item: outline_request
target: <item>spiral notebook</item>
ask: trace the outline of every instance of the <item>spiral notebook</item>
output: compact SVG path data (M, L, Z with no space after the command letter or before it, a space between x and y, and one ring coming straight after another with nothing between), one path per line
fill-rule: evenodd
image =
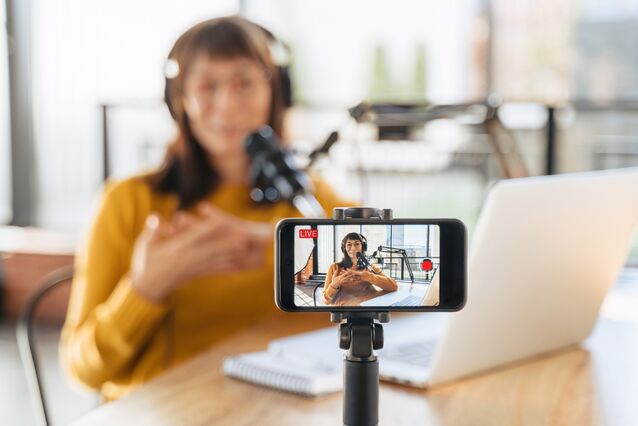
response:
M297 339L312 338L315 344L324 336L320 336L324 331L316 332L309 336L300 335L272 341L267 350L228 357L223 362L223 373L228 376L255 384L305 396L312 397L337 392L342 389L342 352L336 347L335 340L336 330L332 328L325 330L325 338L329 339L327 344L318 345L319 348L325 348L323 352L316 350L306 356L292 355L282 349L286 340L292 338Z

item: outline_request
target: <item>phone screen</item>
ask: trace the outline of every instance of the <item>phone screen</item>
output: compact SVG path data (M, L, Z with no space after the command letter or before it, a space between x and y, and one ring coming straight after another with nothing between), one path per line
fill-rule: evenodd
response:
M294 306L299 307L419 307L439 305L439 286L441 258L439 224L317 224L313 225L295 225L294 230Z

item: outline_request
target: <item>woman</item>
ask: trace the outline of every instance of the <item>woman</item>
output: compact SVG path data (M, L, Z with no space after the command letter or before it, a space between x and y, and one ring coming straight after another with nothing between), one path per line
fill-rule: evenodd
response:
M367 242L364 236L354 232L346 235L342 240L341 247L343 258L340 262L333 263L328 270L324 286L323 299L324 304L346 306L357 306L363 301L376 297L382 291L390 292L396 291L398 287L396 281L384 275L379 268L371 265L372 272L358 267L359 259L357 255L364 254L367 248Z
M170 73L167 77L166 100L177 127L177 136L168 149L163 164L155 172L108 185L84 248L78 253L70 303L61 343L62 360L72 376L89 386L100 390L106 400L115 399L164 370L193 355L230 334L259 321L275 312L273 300L273 227L280 218L300 215L288 202L257 206L249 197L249 162L242 143L248 134L266 123L281 135L284 110L278 70L269 51L269 37L263 28L239 17L211 19L192 27L178 39L169 55ZM326 211L343 204L324 183L315 180L316 196Z

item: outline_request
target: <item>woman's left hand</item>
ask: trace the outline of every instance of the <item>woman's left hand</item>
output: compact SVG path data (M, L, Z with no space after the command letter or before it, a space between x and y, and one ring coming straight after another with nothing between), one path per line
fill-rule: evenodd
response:
M370 279L373 279L374 275L374 274L368 271L364 270L360 270L354 271L356 270L351 270L346 273L349 273L351 277L355 278L359 281L365 281L370 282Z
M197 210L198 216L193 215L184 212L180 212L173 223L176 233L186 230L194 224L202 220L224 224L218 237L229 238L241 244L245 248L245 252L242 257L248 262L249 266L255 267L261 265L267 247L273 243L273 225L269 223L245 220L224 211L207 202L202 202L197 205Z
M386 276L381 273L376 274L366 270L353 272L362 281L380 288L387 291L396 291L398 287L396 281L391 278Z
M370 282L370 280L374 279L374 275L375 276L372 272L364 270L365 271L359 271L360 277L362 280Z
M212 219L222 219L226 224L228 232L238 235L242 235L251 243L261 249L271 243L273 239L273 228L271 224L267 223L247 220L239 218L229 213L227 213L207 202L203 202L198 205L198 212L205 217Z

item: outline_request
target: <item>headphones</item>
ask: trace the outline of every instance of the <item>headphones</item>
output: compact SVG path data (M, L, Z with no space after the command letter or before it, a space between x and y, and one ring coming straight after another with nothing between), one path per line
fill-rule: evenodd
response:
M356 234L360 237L362 244L362 252L366 252L367 250L367 239L361 234L357 234L359 233ZM346 256L347 256L345 245L347 240L344 239L342 242L341 246L341 250L345 257Z
M279 85L282 96L282 101L285 109L293 106L293 100L292 85L289 66L290 56L291 51L289 46L274 36L274 34L262 26L251 21L250 23L260 30L266 35L271 58L276 65L279 77ZM172 58L168 58L165 63L164 70L165 83L164 92L164 100L173 119L176 119L171 97L170 90L171 80L177 77L180 71L178 61Z

